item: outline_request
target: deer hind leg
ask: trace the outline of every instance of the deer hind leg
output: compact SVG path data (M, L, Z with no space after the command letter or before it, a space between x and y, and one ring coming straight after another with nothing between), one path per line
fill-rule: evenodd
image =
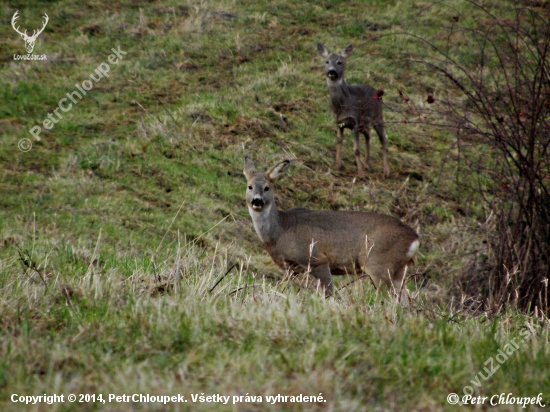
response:
M325 295L330 297L333 293L334 287L333 288L332 276L328 265L322 265L324 266L319 266L312 268L311 274L319 281L321 285L325 290Z
M387 137L384 131L384 122L379 123L374 125L375 130L379 137L382 148L383 161L384 175L386 178L390 178L390 172L388 160L388 150Z
M399 299L404 288L404 276L407 265L406 264L402 266L397 270L393 270L386 265L379 264L381 265L369 265L367 272L373 281L376 288L383 289L388 293L398 298Z
M363 128L362 133L364 136L366 145L365 162L365 166L367 171L371 171L370 158L370 133L368 129L364 129Z
M335 165L335 169L338 170L341 168L341 148L344 136L344 132L342 127L339 124L337 127L336 158Z
M360 154L359 143L359 132L356 128L356 130L354 130L354 145L353 143L354 149L354 154L355 156L358 169L358 177L363 177L364 175L363 166Z

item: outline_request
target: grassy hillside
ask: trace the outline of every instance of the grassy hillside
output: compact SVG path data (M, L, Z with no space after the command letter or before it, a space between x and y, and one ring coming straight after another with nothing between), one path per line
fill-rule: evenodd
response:
M0 6L0 137L0 399L4 410L74 410L76 404L21 406L10 401L11 394L75 393L185 395L188 404L95 403L85 406L90 410L265 410L269 403L241 403L229 406L193 403L190 394L255 395L322 395L327 402L272 405L273 410L453 410L445 398L469 385L482 396L505 393L528 397L550 392L547 319L500 310L497 316L470 312L478 303L471 299L456 303L458 277L468 261L483 260L485 231L492 222L482 203L459 185L456 158L460 155L451 130L432 129L415 108L427 108L426 94L444 93L442 81L421 67L403 63L408 53L423 51L426 46L397 34L404 31L439 40L457 21L465 31L480 17L468 2L331 1L296 3L281 1L236 2L224 1L168 1L12 2ZM245 153L264 169L285 158L295 159L287 178L277 186L279 208L347 209L377 211L399 217L421 234L421 249L409 298L401 306L377 295L368 282L346 277L336 279L337 288L346 285L337 298L325 301L307 277L286 279L260 247L245 205L242 164ZM365 180L357 180L349 134L343 148L343 170L334 172L335 132L317 48L317 40L338 51L350 42L356 46L347 66L347 82L366 82L383 89L392 178L383 180L380 146L373 136L372 171ZM47 131L42 121L100 65L107 62L114 47L127 53L67 112ZM33 52L48 55L45 61L14 61L13 54L24 54L24 43L9 24L17 9L21 28L38 29L46 12L50 19ZM470 381L513 339L522 344L496 372L478 387ZM36 124L42 127L39 142L28 132ZM21 139L29 139L33 147L24 153L19 147ZM462 50L459 35L455 45L467 60L470 49ZM497 410L517 410L517 406L501 406Z

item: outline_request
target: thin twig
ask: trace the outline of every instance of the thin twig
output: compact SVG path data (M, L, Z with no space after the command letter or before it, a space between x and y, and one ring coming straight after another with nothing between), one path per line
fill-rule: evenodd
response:
M350 285L366 277L371 277L367 274L366 274L362 276L353 280L340 288L335 292L338 293L345 288ZM376 287L375 288L376 290Z
M28 251L24 250L16 243L15 245L18 249L18 253L21 261L27 268L31 269L37 273L42 281L43 281L44 285L47 286L46 280L38 268L36 264L33 260ZM32 279L31 275L29 278Z
M179 126L181 125L175 120L175 119L165 106L157 95L155 95L155 96L157 100L165 110L175 123Z
M209 291L209 293L213 293L212 292L217 286L232 270L234 268L239 264L235 263L227 270L227 271L213 286Z
M453 321L456 323L458 322L454 321L454 318L462 312L464 311L462 310L460 310L457 312L452 316L448 319L447 318L447 323Z

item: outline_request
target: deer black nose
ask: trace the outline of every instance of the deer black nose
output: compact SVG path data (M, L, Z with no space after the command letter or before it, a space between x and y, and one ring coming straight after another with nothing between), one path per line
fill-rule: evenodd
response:
M338 77L338 73L333 69L331 69L327 71L327 77L328 77L332 79L336 79Z
M263 207L264 205L264 201L260 198L253 198L251 202L252 206L257 207Z

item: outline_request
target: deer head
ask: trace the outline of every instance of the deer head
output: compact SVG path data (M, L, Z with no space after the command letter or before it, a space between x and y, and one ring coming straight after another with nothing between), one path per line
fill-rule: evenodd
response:
M44 29L49 21L49 17L45 12L44 16L44 22L42 28L38 30L34 30L32 36L27 36L26 29L24 32L20 32L19 27L16 27L16 20L19 16L18 15L18 11L12 16L12 26L17 33L20 34L24 41L25 41L27 53L32 53L35 45L36 40L38 36Z

